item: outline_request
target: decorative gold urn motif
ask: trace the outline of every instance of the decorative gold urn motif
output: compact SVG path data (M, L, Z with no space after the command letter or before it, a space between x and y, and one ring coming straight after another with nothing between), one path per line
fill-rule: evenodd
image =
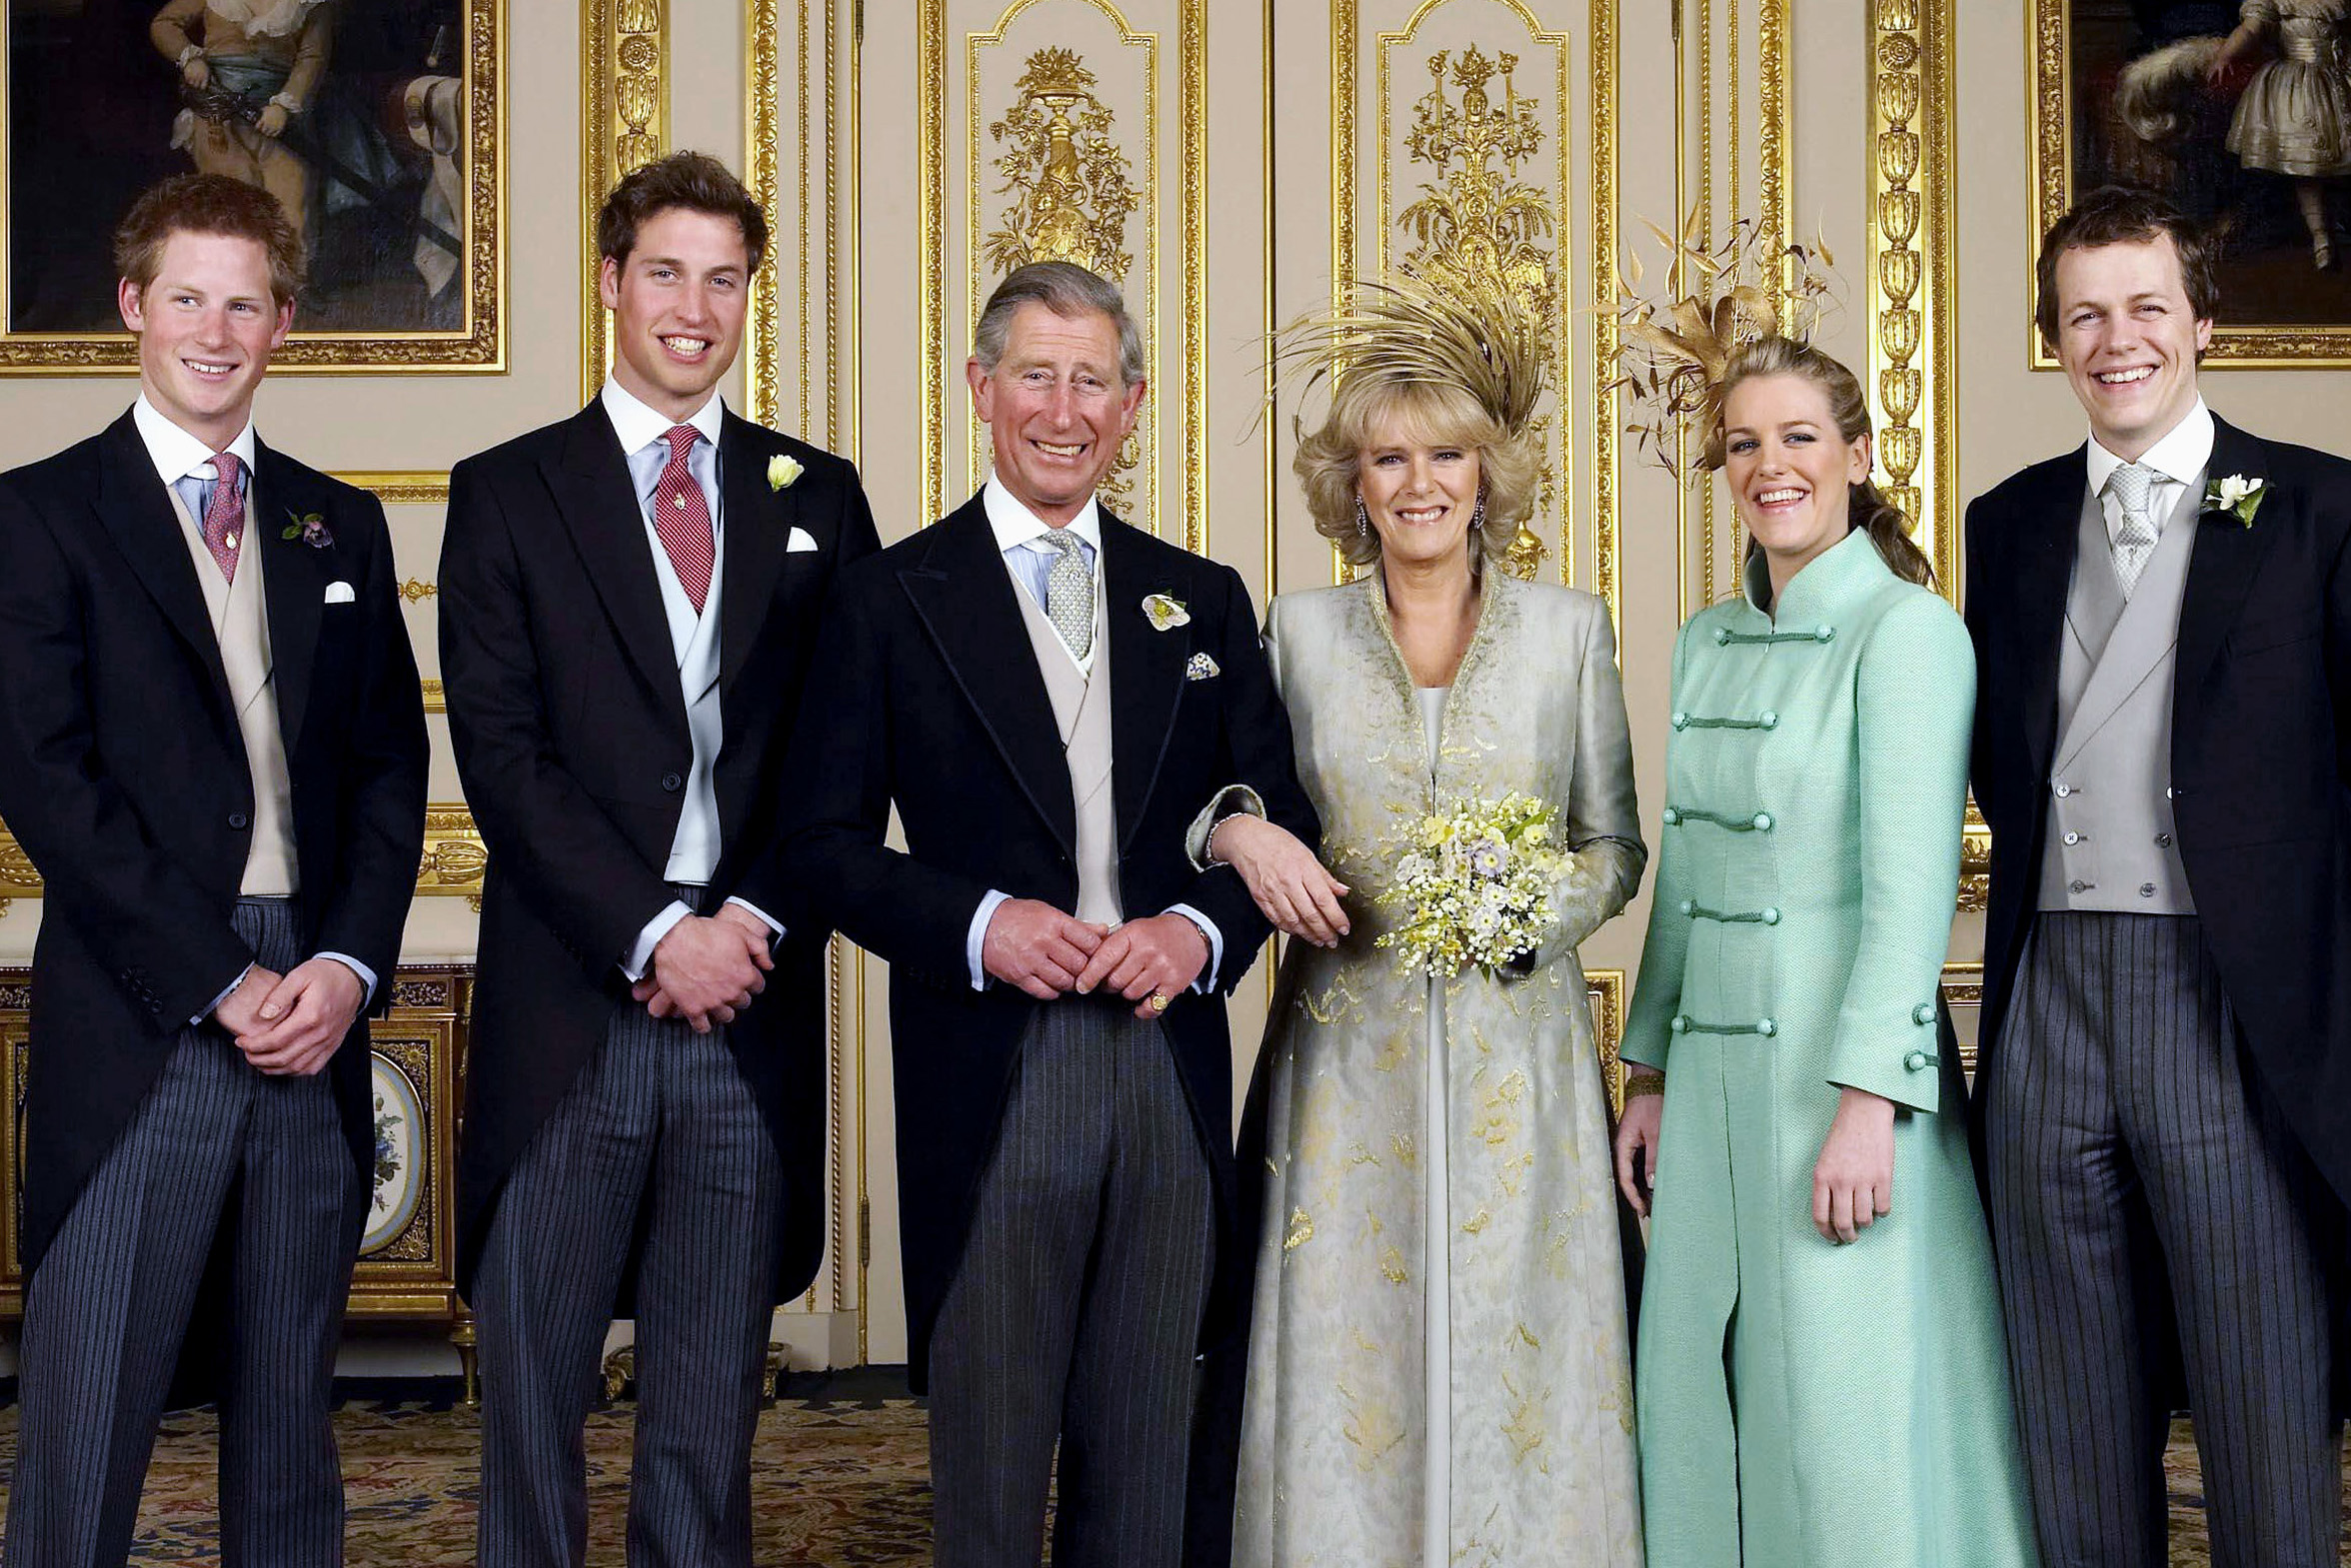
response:
M1000 275L1032 262L1059 259L1083 266L1114 282L1123 282L1134 260L1126 247L1127 221L1139 202L1129 178L1133 164L1112 138L1113 112L1095 95L1096 78L1074 51L1050 47L1031 56L1017 85L1020 103L990 127L992 137L1007 149L993 161L1005 182L998 190L1013 198L999 228L987 237L985 256Z
M1130 181L1133 163L1113 138L1114 113L1096 94L1097 79L1074 50L1049 47L1030 56L1016 86L1019 103L990 127L991 136L1006 149L992 161L1005 182L997 189L1012 200L985 243L985 261L999 277L1032 262L1059 260L1080 265L1115 283L1123 283L1134 262L1127 245L1127 222L1141 200ZM1101 487L1104 501L1126 516L1142 440L1140 426L1124 443Z
M1518 57L1506 51L1490 58L1473 44L1458 56L1438 50L1427 61L1432 87L1416 104L1406 144L1412 162L1435 166L1435 177L1420 184L1421 197L1403 210L1395 223L1414 243L1398 267L1437 288L1474 297L1504 297L1541 324L1546 338L1560 331L1553 214L1548 194L1520 177L1523 166L1542 149L1536 99L1518 96L1511 81ZM1547 547L1522 521L1506 555L1507 570L1523 580L1534 580ZM1534 516L1549 516L1556 492L1556 465L1545 460ZM1551 421L1546 414L1530 422L1547 454ZM1448 98L1447 67L1459 101ZM1499 76L1499 103L1492 85Z

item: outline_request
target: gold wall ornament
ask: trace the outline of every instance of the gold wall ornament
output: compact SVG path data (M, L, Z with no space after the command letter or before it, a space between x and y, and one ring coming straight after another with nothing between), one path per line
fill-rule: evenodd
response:
M1507 0L1531 43L1552 53L1549 188L1529 176L1546 135L1538 95L1519 96L1513 80L1519 56L1499 48L1491 57L1474 41L1454 59L1449 51L1433 51L1422 64L1432 80L1429 92L1416 100L1403 144L1408 163L1431 165L1437 174L1392 222L1415 243L1399 263L1390 261L1391 55L1412 42L1442 0L1424 0L1402 33L1381 32L1376 68L1381 145L1378 171L1379 263L1467 291L1489 286L1515 301L1558 347L1552 385L1563 400L1572 375L1560 306L1564 293L1557 249L1571 187L1567 162L1568 38L1564 31L1545 29L1517 0ZM1572 456L1551 414L1530 421L1543 456L1533 517L1558 516L1561 581L1574 578L1570 521L1558 503ZM1505 570L1532 581L1547 545L1522 521L1504 557ZM1497 107L1491 84L1501 78L1501 101ZM1447 97L1448 74L1459 100Z
M1019 101L988 129L991 139L1004 150L991 161L1003 181L996 194L1012 198L983 244L988 276L1000 278L1033 261L1067 261L1123 285L1134 263L1126 231L1140 198L1129 178L1134 164L1114 138L1115 114L1096 94L1097 78L1074 49L1050 47L1031 54L1015 87ZM1121 446L1100 488L1114 513L1129 513L1135 471L1142 458L1144 426L1141 421Z
M988 130L1004 150L992 163L1004 181L997 192L1013 197L997 228L987 236L984 252L989 266L999 276L1035 261L1058 260L1076 263L1114 282L1124 282L1134 261L1127 247L1127 225L1139 199L1129 179L1133 163L1113 138L1114 112L1095 95L1096 79L1075 51L1054 46L1032 54L1016 87L1021 100Z
M1475 298L1493 294L1507 299L1555 339L1559 332L1559 295L1554 253L1557 227L1549 193L1521 178L1522 169L1543 147L1536 99L1519 97L1512 81L1518 58L1505 50L1490 58L1474 42L1455 59L1444 49L1427 57L1431 89L1415 103L1406 145L1412 162L1430 164L1437 171L1393 223L1414 242L1397 267L1433 286ZM1548 549L1523 519L1509 544L1504 563L1510 574L1532 582ZM1546 414L1529 422L1545 455L1533 516L1551 516L1557 494L1557 468L1550 459L1553 421ZM1458 103L1447 96L1448 63ZM1491 83L1499 76L1501 102L1495 103Z
M1953 0L1869 0L1868 17L1871 60L1869 387L1878 465L1884 476L1886 500L1903 512L1933 566L1938 590L1954 599L1956 361L1951 342L1956 175L1950 118Z
M482 892L487 853L470 809L461 803L434 803L427 807L425 837L415 889L419 895L463 896L478 899Z
M582 401L595 396L611 364L610 323L596 283L600 268L596 221L605 199L619 180L662 155L668 132L668 49L665 0L582 0L582 240L585 277L582 324Z

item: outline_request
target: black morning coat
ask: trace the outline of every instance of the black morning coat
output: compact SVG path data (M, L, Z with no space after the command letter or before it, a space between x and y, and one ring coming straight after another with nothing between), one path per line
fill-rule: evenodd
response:
M913 1385L926 1386L930 1332L964 1246L977 1191L1007 1101L1021 1037L1040 1003L1012 985L971 986L966 942L979 903L991 888L1073 910L1078 892L1073 791L1050 699L982 501L977 497L946 519L846 573L827 620L816 668L828 701L804 708L786 791L790 870L845 934L890 962L899 1182ZM1247 591L1234 572L1104 516L1103 547L1122 905L1131 918L1189 903L1215 923L1223 939L1214 995L1178 994L1163 1018L1212 1175L1218 1221L1217 1278L1204 1335L1232 1321L1231 1266L1245 1245L1235 1213L1230 1057L1223 1000L1254 961L1270 930L1233 869L1194 870L1185 853L1185 829L1222 786L1240 782L1259 790L1270 818L1314 845L1318 819L1295 780L1290 729L1263 658ZM1143 607L1156 594L1182 604L1189 623L1157 632ZM883 837L895 802L909 850L888 848Z
M653 556L625 454L599 401L575 416L463 461L453 472L440 573L442 666L457 764L488 852L460 1181L460 1283L470 1283L499 1190L519 1153L592 1058L616 1005L635 1005L620 966L645 924L673 900L664 875L693 757L687 712ZM774 1139L785 1180L776 1300L799 1295L820 1267L825 1229L825 929L779 868L776 807L784 748L802 699L822 604L842 566L880 548L857 472L846 460L727 414L718 450L725 563L719 593L723 742L714 770L723 849L710 886L713 903L738 894L787 925L764 991L729 1028L729 1041ZM772 483L769 464L781 455L803 466L796 481ZM796 529L817 548L788 549Z
M205 598L179 519L129 413L96 437L0 478L0 810L45 882L33 970L20 1258L29 1278L94 1169L154 1083L188 1019L205 1011L255 957L231 924L251 837L254 790ZM388 1008L422 849L428 750L419 680L405 628L383 511L376 498L257 443L250 490L255 520L245 552L261 551L275 693L291 785L301 953L345 952L376 972L375 1014ZM357 1019L327 1067L357 1170L373 1172L374 1131L366 1018ZM293 521L314 513L329 543L308 544Z
M2351 1198L2351 464L2316 451L2264 441L2218 421L2208 476L2263 481L2262 500L2249 527L2227 512L2200 515L2178 625L2171 768L2178 846L2203 932L2260 1074L2335 1193ZM2035 911L2057 732L2057 686L2061 639L2086 485L2086 447L2021 471L1968 507L1965 611L1979 666L1972 772L1975 796L1993 836L1980 1058L1987 1066L1996 1050Z

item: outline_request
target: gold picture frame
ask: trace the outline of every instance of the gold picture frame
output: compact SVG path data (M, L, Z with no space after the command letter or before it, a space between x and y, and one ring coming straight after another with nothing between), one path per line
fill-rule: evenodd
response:
M2090 15L2082 0L2027 0L2027 43L2030 91L2030 219L2025 266L2027 302L2038 242L2081 192L2115 179L2162 189L2195 217L2224 219L2229 230L2219 264L2220 310L2203 366L2208 369L2351 369L2351 290L2341 272L2315 269L2310 242L2281 217L2294 211L2295 198L2282 177L2247 168L2222 145L2231 116L2197 85L2183 88L2176 114L2138 116L2141 129L2163 123L2158 142L2145 140L2114 108L2121 72L2172 40L2122 30L2117 21ZM2031 369L2054 370L2058 365L2028 318L2024 325ZM2338 239L2351 250L2350 215L2339 195L2332 198Z
M313 277L292 338L271 359L278 374L489 373L505 372L504 0L400 0L364 17L336 14L346 50L330 53L323 87L274 140L308 164ZM110 230L140 188L193 167L190 152L214 121L196 119L196 87L181 94L143 19L134 30L28 0L0 3L0 377L135 373L136 341L115 320ZM396 100L412 133L404 145L375 127ZM43 68L45 54L74 60L72 74ZM33 158L37 135L42 179L18 163ZM25 229L37 229L49 243L23 245ZM332 324L304 328L305 314Z

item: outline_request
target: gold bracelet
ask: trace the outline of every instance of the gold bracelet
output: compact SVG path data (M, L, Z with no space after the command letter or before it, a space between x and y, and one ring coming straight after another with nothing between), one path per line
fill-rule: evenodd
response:
M1625 1100L1644 1095L1662 1095L1665 1090L1665 1075L1662 1071L1650 1070L1636 1070L1629 1073L1626 1079L1623 1094Z

